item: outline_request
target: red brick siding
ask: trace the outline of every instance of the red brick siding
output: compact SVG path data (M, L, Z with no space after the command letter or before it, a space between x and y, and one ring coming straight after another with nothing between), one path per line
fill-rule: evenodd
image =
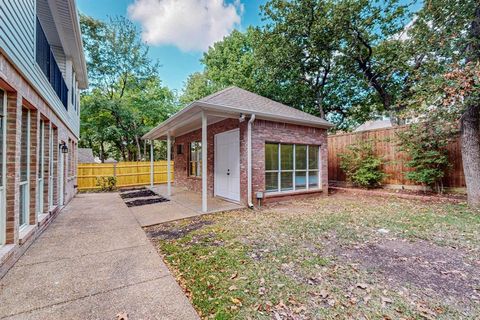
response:
M0 260L0 279L8 269L58 213L58 207L53 210L45 221L40 225L37 218L36 201L38 165L37 147L39 140L39 121L41 117L57 128L54 134L53 150L49 150L49 143L45 144L46 157L45 166L46 171L44 189L45 206L48 205L48 164L48 153L54 151L54 161L57 162L58 156L58 145L60 140L65 141L70 138L76 149L77 138L67 125L59 118L55 112L43 99L38 93L18 71L15 67L4 55L0 53L0 88L6 92L7 100L7 112L6 181L6 244L15 244L13 252L7 259ZM31 111L31 124L30 131L31 137L30 178L30 214L29 221L35 228L28 239L24 239L21 243L19 237L19 206L20 194L19 190L20 177L21 119L22 106L28 107ZM74 196L76 179L73 178L65 182L66 197L64 202L68 202ZM54 193L55 203L58 203L58 166L55 162L54 175ZM48 142L48 129L46 125L45 138Z
M6 171L6 244L12 244L17 243L19 238L18 230L19 226L19 199L18 195L20 190L19 186L20 180L20 138L22 97L13 92L7 92L7 136Z
M214 136L219 133L239 128L240 132L240 163L241 181L240 186L241 202L246 204L246 175L241 174L246 170L246 161L241 160L246 157L246 121L240 123L238 119L227 119L222 121L212 124L207 127L207 155L208 159L207 166L207 177L208 195L214 196ZM193 177L188 176L189 143L195 141L201 141L201 129L199 129L175 138L173 153L175 182L176 186L184 187L197 192L201 192L202 184L201 178ZM176 154L178 144L183 144L183 155Z
M327 168L327 130L321 129L289 124L260 120L256 120L252 127L252 178L254 205L255 203L255 192L265 190L265 175L264 170L265 166L264 161L265 155L264 150L265 142L274 142L319 145L321 162L320 173L322 184L322 190L325 195L328 187ZM241 202L247 204L247 120L241 123L236 119L228 119L208 126L207 132L208 146L208 162L207 166L208 178L207 182L209 195L213 197L214 175L214 135L223 132L231 130L236 128L240 128L240 184ZM188 177L188 167L189 143L195 141L201 141L201 131L200 129L175 138L174 145L183 144L183 155L176 155L177 147L174 147L173 158L175 162L175 184L197 192L201 192L201 178ZM295 195L295 197L300 197L303 195Z
M260 120L256 120L253 125L252 130L252 172L253 197L255 201L255 192L265 192L265 142L272 142L298 144L320 145L320 174L323 193L327 194L328 186L327 145L327 131L323 129L283 123Z

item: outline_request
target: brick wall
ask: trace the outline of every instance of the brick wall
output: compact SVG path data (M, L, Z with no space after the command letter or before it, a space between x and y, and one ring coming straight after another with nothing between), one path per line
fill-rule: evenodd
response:
M30 85L4 55L0 52L0 89L5 91L7 100L6 147L6 216L5 243L12 246L7 256L0 257L0 279L8 269L59 212L59 206L49 212L48 204L49 168L49 153L54 152L54 203L58 205L59 191L57 184L59 175L58 156L58 146L60 141L72 140L72 146L76 148L77 138L74 134L57 115L56 113ZM29 224L28 233L22 230L22 236L19 229L20 181L21 130L22 126L22 111L23 107L29 108L31 114L30 123L30 189ZM39 221L37 213L37 183L39 160L38 147L40 136L38 128L40 119L45 120L45 154L44 207L38 209L48 214L43 221ZM65 173L65 202L69 201L75 194L76 177L67 180L67 176ZM55 127L53 135L53 150L49 149L49 126Z
M202 185L202 181L200 177L188 177L188 170L189 143L195 141L202 141L201 129L197 130L175 138L173 155L175 182L176 186L184 187L197 192L201 192ZM246 162L241 160L246 157L246 121L239 123L239 119L227 119L222 121L212 124L207 127L207 153L208 159L207 166L208 180L207 178L208 194L213 197L214 192L214 136L219 133L239 128L240 130L240 172L246 171ZM241 184L240 189L242 202L246 202L246 184L241 175ZM183 144L183 155L176 154L178 144Z
M14 92L7 92L7 132L6 177L6 244L12 244L17 243L19 238L18 228L19 226L19 199L18 195L20 191L19 182L20 184L20 140L21 114L22 98Z
M265 142L270 142L296 144L303 144L316 145L320 146L320 167L319 165L321 184L323 193L327 194L328 189L327 140L327 131L323 129L283 123L260 120L256 120L253 125L252 132L252 174L253 196L255 199L255 192L265 192Z
M320 146L320 173L322 190L325 194L328 188L327 151L327 130L321 129L289 124L260 120L256 120L252 127L252 172L253 198L256 192L265 190L265 175L264 171L265 167L264 161L265 157L265 142L271 142L305 144L316 145ZM236 119L227 119L222 121L208 126L207 131L208 146L207 147L208 158L207 169L208 176L207 181L209 195L213 197L214 191L214 135L223 132L238 128L240 129L240 184L241 202L247 205L247 126L248 120L241 123ZM200 129L175 138L173 157L175 165L175 184L197 192L201 192L201 178L193 177L188 176L189 143L195 141L201 141L201 129ZM178 144L183 144L183 155L176 154Z

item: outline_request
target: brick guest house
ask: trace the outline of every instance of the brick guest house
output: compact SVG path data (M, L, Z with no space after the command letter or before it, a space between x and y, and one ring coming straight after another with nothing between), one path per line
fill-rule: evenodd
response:
M87 87L87 73L75 0L40 0L6 1L0 0L0 278L56 214L75 195L77 144L79 133L79 90Z
M217 197L251 207L261 203L327 193L328 184L327 173L327 129L333 125L322 119L266 98L236 87L230 87L194 102L146 134L143 138L150 140L167 140L167 157L174 160L174 179L176 188L184 188L202 193L202 212L208 212L208 197ZM167 194L171 195L172 189L168 180Z

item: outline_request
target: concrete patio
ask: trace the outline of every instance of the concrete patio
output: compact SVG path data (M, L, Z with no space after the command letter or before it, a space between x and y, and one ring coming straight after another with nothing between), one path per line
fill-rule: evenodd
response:
M136 207L131 207L130 209L140 225L144 227L167 222L205 214L202 210L202 197L201 193L194 192L180 187L172 187L172 194L169 198L167 195L167 187L166 184L156 185L151 189L171 201ZM215 197L208 197L208 213L212 213L216 212L234 210L243 208L242 205Z
M52 224L27 251L0 282L0 319L115 319L117 314L124 312L128 314L129 319L200 319L195 311L128 208L117 193L78 194Z

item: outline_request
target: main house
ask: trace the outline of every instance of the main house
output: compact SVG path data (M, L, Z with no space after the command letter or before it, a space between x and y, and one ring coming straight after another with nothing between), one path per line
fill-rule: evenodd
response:
M79 90L87 87L87 73L75 0L30 0L14 1L0 0L0 278L55 215L75 194L76 179L77 143L79 136Z
M202 211L208 212L207 196L219 197L251 207L259 203L264 203L288 198L327 193L328 184L327 169L327 131L332 125L325 120L242 89L237 87L230 87L192 103L144 135L142 139L167 141L167 159L174 159L174 179L176 187L182 187L202 193ZM168 194L171 194L170 180L168 180Z

